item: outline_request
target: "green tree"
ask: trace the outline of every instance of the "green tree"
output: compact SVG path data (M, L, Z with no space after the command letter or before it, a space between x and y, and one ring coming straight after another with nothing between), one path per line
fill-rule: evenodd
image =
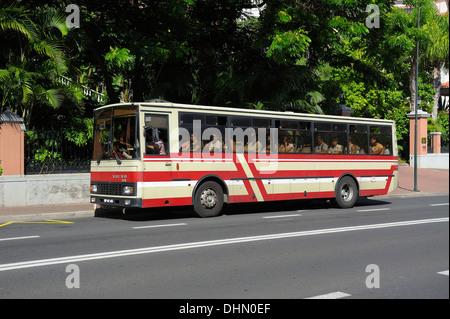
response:
M425 18L425 22L423 29L427 32L427 36L424 42L423 64L426 69L430 70L430 79L435 91L433 99L433 105L431 113L433 120L437 120L438 114L438 101L440 97L441 75L441 70L444 66L447 70L449 67L449 20L448 15L440 15L436 7L434 11L429 10Z
M46 7L38 8L32 13L27 9L16 4L4 5L3 2L0 11L0 35L9 45L3 47L1 59L3 67L0 71L0 86L2 90L2 108L9 105L12 110L19 113L24 119L25 123L29 124L33 109L38 104L47 105L53 108L59 108L63 100L65 91L72 93L70 90L66 90L55 82L57 74L62 74L67 71L66 61L64 55L61 40L68 32L65 22L65 17L55 9Z
M131 83L130 82L130 73L134 67L134 63L135 57L129 53L131 52L126 48L111 47L109 52L104 56L110 73L114 75L114 79L112 83L119 93L121 97L121 101L126 102L131 102L130 95L131 95L130 90Z

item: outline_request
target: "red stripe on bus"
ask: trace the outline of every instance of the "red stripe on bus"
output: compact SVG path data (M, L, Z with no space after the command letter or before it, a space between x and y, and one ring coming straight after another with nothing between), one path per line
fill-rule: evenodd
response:
M142 207L147 208L155 207L174 206L188 206L192 204L192 198L190 197L181 197L179 198L170 198L148 199L143 199L142 202Z
M239 203L254 202L255 200L254 198L253 200L251 194L247 194L249 195L231 195L229 199L229 203Z
M237 179L246 179L253 178L246 175L241 164L237 163L236 166L239 169L236 171L218 171L214 172L196 171L178 171L175 175L170 171L164 172L91 172L91 181L114 182L141 182L139 181L169 182L175 179L183 179L198 180L207 175L216 175L224 180ZM253 164L248 164L251 170L254 178L258 180L264 179L285 178L318 178L323 177L338 178L344 174L351 173L356 177L367 176L391 176L396 170L394 165L389 169L382 169L376 170L370 169L348 170L288 170L278 171L274 174L264 174L264 172L256 170Z
M109 172L91 172L91 179L92 181L113 182L137 182L138 180L138 175L142 173L143 172L131 171L133 172L115 171Z
M252 202L257 201L256 196L253 196L254 192L254 191L250 182L248 179L251 176L247 176L242 165L239 160L236 160L235 163L238 173L233 175L233 178L240 178L236 176L242 176L243 182L247 192L246 198L245 202Z

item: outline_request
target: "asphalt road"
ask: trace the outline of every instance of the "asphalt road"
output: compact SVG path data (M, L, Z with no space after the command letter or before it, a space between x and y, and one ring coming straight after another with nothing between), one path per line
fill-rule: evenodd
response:
M449 249L448 196L387 199L364 199L353 209L343 210L322 202L298 202L257 205L236 205L227 208L224 215L216 218L204 219L194 217L190 209L163 209L141 212L129 211L124 215L117 211L103 217L81 218L71 220L5 224L0 227L0 298L85 298L220 299L257 299L354 298L358 299L385 298L449 298Z

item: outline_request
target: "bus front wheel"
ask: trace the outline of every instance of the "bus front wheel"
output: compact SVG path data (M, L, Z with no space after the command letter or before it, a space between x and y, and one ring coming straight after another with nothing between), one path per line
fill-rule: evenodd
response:
M224 200L224 196L222 187L217 183L212 181L208 181L200 185L196 192L194 196L194 209L198 216L203 217L214 217L219 215L223 207Z
M346 177L341 178L336 186L335 195L336 202L340 208L349 208L353 207L358 197L358 188L356 183L354 179L348 176L344 176Z

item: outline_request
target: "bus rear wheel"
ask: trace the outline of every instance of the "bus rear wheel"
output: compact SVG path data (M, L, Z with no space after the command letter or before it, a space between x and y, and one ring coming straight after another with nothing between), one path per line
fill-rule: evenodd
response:
M346 177L341 178L336 186L335 195L336 202L340 208L349 208L353 207L358 197L358 190L357 185L354 179L348 176L344 176Z
M212 181L208 181L200 185L196 192L194 196L194 209L198 216L203 217L213 217L217 216L221 213L223 206L224 200L224 196L222 187L217 183Z

